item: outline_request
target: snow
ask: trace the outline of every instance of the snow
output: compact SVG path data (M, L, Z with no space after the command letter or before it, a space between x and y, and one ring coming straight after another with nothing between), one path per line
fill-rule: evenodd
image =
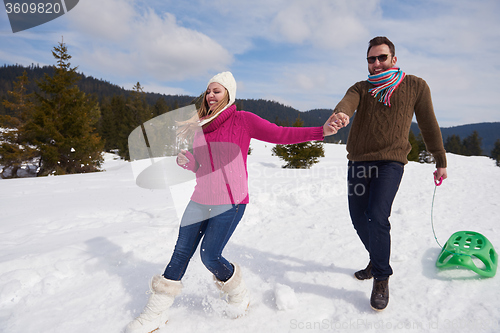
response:
M351 224L347 208L345 145L325 145L325 158L308 170L281 169L282 162L271 154L272 145L252 140L252 153L248 159L250 203L240 224L225 250L225 257L240 264L251 295L251 304L245 318L233 319L223 316L222 300L209 272L205 269L196 253L183 280L184 289L173 305L169 323L158 332L454 332L500 332L500 284L498 276L485 279L467 269L439 270L434 266L440 249L433 236L430 220L434 184L432 179L433 165L409 162L393 207L392 222L392 265L394 273L390 280L390 302L387 310L377 313L369 305L372 281L355 281L352 273L366 266L368 257ZM175 245L180 216L192 190L193 180L166 190L146 190L135 185L131 164L107 154L104 166L107 171L98 173L0 181L0 332L9 333L25 332L121 332L128 322L141 312L148 299L149 281L153 274L162 273ZM436 191L434 207L434 227L441 245L456 231L469 230L482 233L500 250L500 225L498 219L500 200L500 170L490 158L449 155L449 178Z
M299 304L294 290L289 286L277 283L275 287L275 293L276 305L279 310L288 310L295 309Z

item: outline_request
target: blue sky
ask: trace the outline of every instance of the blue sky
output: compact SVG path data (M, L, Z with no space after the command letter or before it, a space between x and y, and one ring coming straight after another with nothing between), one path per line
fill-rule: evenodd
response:
M6 13L0 13L0 64L51 65L55 63L51 51L63 38L73 58L71 62L80 72L130 89L139 81L146 91L170 94L198 95L205 89L207 81L218 72L228 70L234 74L238 84L237 98L246 98L274 100L302 111L321 108L334 108L349 87L367 77L366 50L368 41L375 36L387 36L395 43L399 66L407 73L423 77L431 88L435 110L440 125L446 127L472 123L500 121L500 101L497 90L500 73L500 1L496 0L264 0L194 0L190 1L152 0L81 0L75 8L63 16L40 26L13 34Z

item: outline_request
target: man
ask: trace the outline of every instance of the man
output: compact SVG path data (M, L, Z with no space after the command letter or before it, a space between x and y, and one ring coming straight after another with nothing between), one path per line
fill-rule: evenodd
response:
M427 149L434 157L437 169L434 174L435 179L447 179L446 157L441 134L434 112L429 87L423 79L412 75L406 75L401 69L396 67L395 45L385 37L376 37L370 41L367 54L369 76L367 80L358 82L349 88L345 96L338 104L333 112L345 127L356 111L347 141L348 161L348 197L350 216L355 229L370 257L370 262L366 268L355 273L357 279L362 280L374 278L370 304L374 310L380 311L386 308L389 298L388 279L393 272L389 262L391 242L389 218L393 202L399 186L411 147L408 137L414 113Z

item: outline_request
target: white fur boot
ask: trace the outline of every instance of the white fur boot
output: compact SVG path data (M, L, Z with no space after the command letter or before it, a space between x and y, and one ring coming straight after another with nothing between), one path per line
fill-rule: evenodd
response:
M168 310L173 303L175 297L181 293L182 285L180 281L169 280L159 275L155 275L151 281L151 293L148 303L141 314L133 321L127 325L125 332L128 333L149 333L155 331L164 325L168 320Z
M233 263L234 268L234 272L230 279L226 282L220 281L214 276L214 278L216 285L220 291L227 295L227 301L229 305L226 312L231 317L235 318L240 317L244 315L249 305L250 300L248 291L242 277L241 269L238 265Z

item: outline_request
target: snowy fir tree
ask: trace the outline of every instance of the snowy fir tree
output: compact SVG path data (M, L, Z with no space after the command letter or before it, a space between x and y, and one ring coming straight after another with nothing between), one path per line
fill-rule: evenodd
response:
M35 93L34 107L29 119L23 129L22 137L27 145L36 147L40 160L40 167L37 175L41 176L55 174L65 174L98 171L102 160L103 145L100 138L94 130L100 116L100 110L97 101L83 93L75 84L79 77L76 71L77 67L72 67L69 61L71 58L65 45L62 41L52 52L58 64L54 66L54 76L45 75L44 79L37 83L40 92Z
M309 169L313 165L319 162L319 157L324 157L324 150L322 142L306 142L302 143L285 145L276 145L272 150L273 155L278 157L287 163L282 168L299 169ZM293 124L294 127L302 127L304 123L299 116Z
M6 109L11 110L14 116L8 115L0 115L0 126L3 130L0 131L0 178L15 178L25 176L28 171L37 169L36 164L37 162L36 157L37 153L35 148L24 144L23 129L25 127L34 106L31 100L31 94L27 94L26 90L29 84L27 73L24 71L23 75L18 77L18 80L14 83L14 87L12 91L8 91L8 99L5 99L2 104Z

